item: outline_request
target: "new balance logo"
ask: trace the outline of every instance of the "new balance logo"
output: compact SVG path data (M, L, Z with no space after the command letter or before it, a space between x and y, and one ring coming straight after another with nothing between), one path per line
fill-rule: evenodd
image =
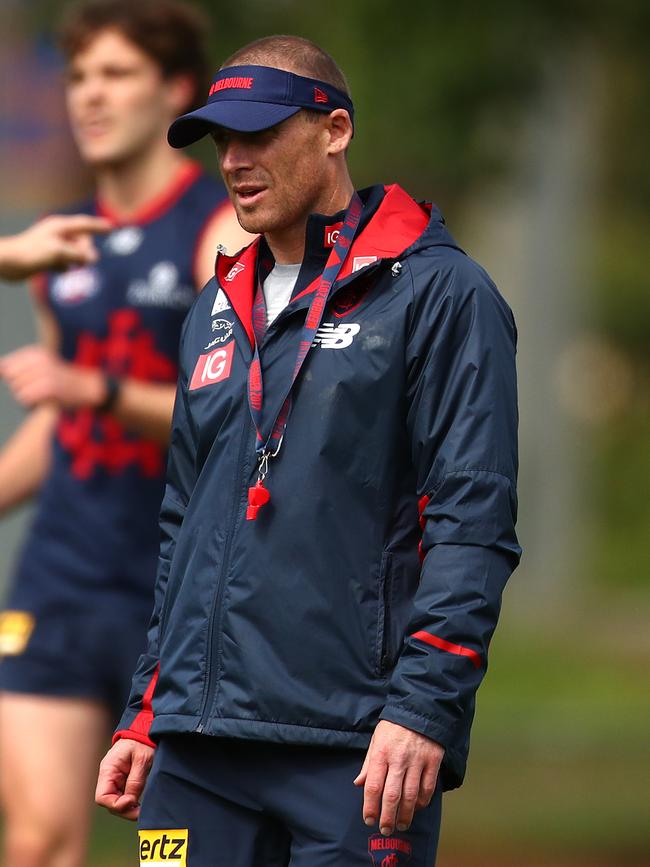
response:
M360 331L360 324L343 323L336 325L333 323L322 323L314 339L312 346L324 349L343 349L349 347L352 343L354 338Z

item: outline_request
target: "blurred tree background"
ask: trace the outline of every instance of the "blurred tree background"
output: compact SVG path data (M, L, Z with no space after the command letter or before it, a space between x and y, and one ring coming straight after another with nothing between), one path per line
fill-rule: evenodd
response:
M339 60L349 79L357 111L357 132L349 159L357 185L396 180L418 197L435 199L460 243L489 269L515 312L520 329L521 449L520 528L525 557L506 595L501 627L493 643L490 675L480 693L474 748L466 787L448 797L441 853L442 867L650 864L650 811L646 787L650 766L648 677L650 588L650 401L650 299L646 245L650 236L650 4L645 0L497 0L490 4L413 0L403 6L383 0L333 0L317 6L292 0L245 0L223 5L200 3L213 23L212 43L215 65L247 41L271 33L297 33L316 40ZM58 60L49 37L62 3L2 1L1 7L0 228L23 225L35 210L62 204L84 177L75 163L63 121ZM27 302L6 288L0 297L0 352L17 346ZM100 824L92 864L126 864L126 831L114 820ZM3 393L1 435L6 435L19 417ZM24 515L0 530L7 559ZM197 154L210 165L212 153L199 147Z

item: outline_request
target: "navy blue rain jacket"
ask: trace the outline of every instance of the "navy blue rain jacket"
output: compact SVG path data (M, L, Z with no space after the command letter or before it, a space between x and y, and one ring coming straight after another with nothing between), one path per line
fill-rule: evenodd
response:
M247 376L253 350L252 310L259 240L234 258L218 257L216 277L197 299L184 326L167 484L161 512L162 545L147 652L140 658L129 703L116 735L150 743L165 734L188 732L286 743L365 747L379 718L389 720L431 737L447 748L442 770L444 787L459 786L464 774L476 691L486 670L488 645L496 624L503 587L520 555L514 528L516 514L517 426L514 324L512 314L487 274L455 244L436 209L415 203L399 186L363 190L363 225L332 288L322 324L293 393L293 404L281 451L271 462L267 482L271 497L254 522L246 519L247 492L257 479L256 437L247 401ZM264 380L264 416L270 425L281 406L315 284L298 293L266 332L260 351Z

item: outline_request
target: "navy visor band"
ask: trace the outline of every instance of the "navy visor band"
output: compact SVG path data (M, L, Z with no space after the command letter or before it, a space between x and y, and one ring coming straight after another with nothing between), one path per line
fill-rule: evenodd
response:
M247 65L229 67L219 70L211 86L206 105L175 120L168 132L169 145L176 148L184 147L195 142L212 131L215 126L223 127L241 132L258 132L281 122L304 108L328 113L338 108L347 110L353 123L354 111L352 101L345 93L325 82L271 67Z

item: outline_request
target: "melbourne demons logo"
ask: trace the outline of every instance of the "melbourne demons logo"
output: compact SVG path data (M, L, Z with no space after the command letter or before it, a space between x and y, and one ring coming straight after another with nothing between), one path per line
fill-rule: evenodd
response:
M234 347L234 341L221 348L216 349L211 352L199 356L190 382L189 389L191 391L225 380L230 376Z
M368 838L368 850L374 867L397 867L411 860L412 852L412 845L409 841L399 837L387 837L377 834Z

